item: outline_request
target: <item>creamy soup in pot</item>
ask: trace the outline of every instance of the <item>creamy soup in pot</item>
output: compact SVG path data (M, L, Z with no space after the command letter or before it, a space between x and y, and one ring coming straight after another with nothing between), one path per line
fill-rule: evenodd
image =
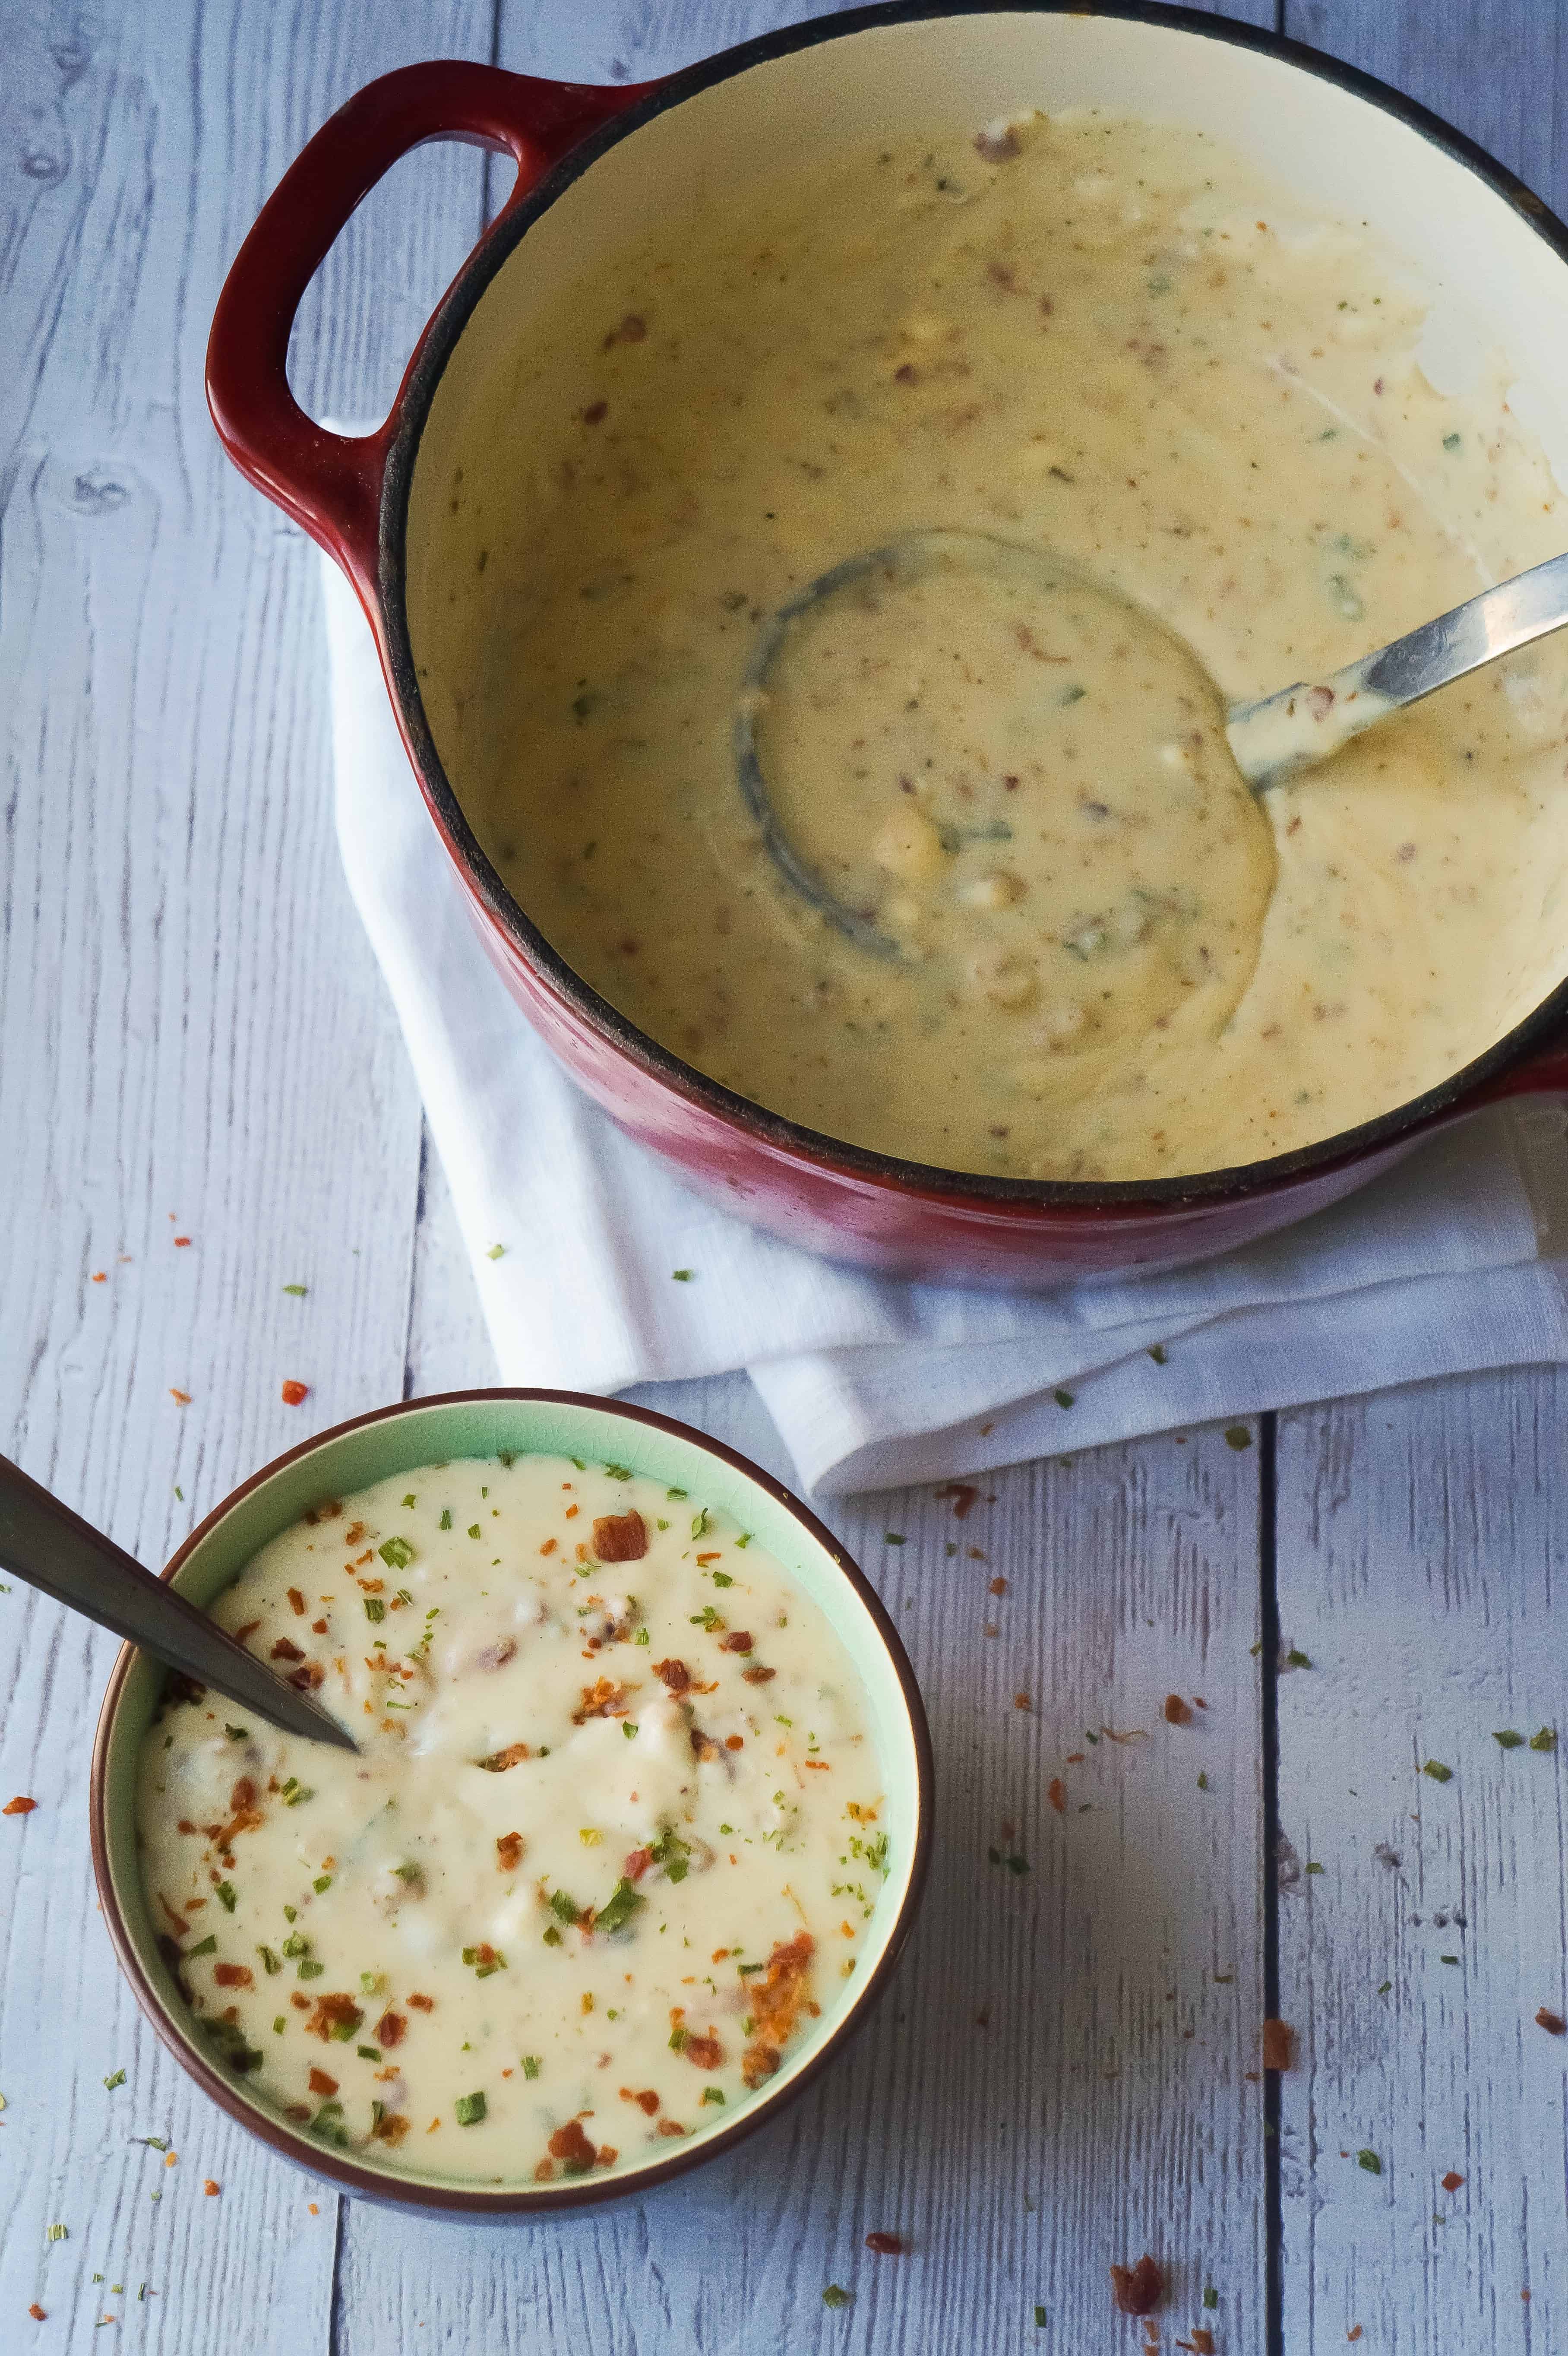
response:
M438 744L465 809L515 895L572 966L643 1029L720 1083L830 1136L935 1165L1013 1177L1132 1181L1231 1166L1312 1143L1399 1105L1470 1061L1525 1015L1567 968L1568 659L1552 641L1390 720L1319 772L1253 798L1222 736L1227 705L1316 678L1562 546L1563 504L1544 460L1486 365L1467 392L1438 391L1417 357L1424 303L1356 224L1314 219L1200 133L1084 112L899 144L779 181L745 209L662 228L543 310L473 406L441 505L438 562L411 594L416 655ZM848 933L785 875L737 780L736 729L743 715L776 821L801 864L860 926ZM798 612L762 678L748 675L771 617L836 565L914 537L929 561L864 570Z
M731 2117L827 2023L850 1978L891 1861L880 1766L857 1674L825 1617L783 1567L720 1509L618 1466L528 1455L436 1464L320 1506L263 1549L213 1608L219 1622L330 1708L361 1744L359 1756L279 1733L211 1696L171 1699L144 1739L138 1784L143 1873L166 1956L219 2059L323 2142L398 2166L481 2182L545 2181L633 2165Z

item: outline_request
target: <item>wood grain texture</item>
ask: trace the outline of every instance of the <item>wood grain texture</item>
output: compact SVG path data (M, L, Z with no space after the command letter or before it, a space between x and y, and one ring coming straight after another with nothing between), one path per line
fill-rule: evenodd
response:
M332 833L315 557L221 458L201 400L202 348L221 274L260 202L316 120L380 66L446 48L487 53L490 9L403 7L392 33L350 10L118 9L94 32L72 7L0 8L0 289L7 366L0 377L0 671L6 723L0 809L0 1133L6 1141L0 1247L0 1434L27 1468L152 1563L239 1477L307 1430L398 1393L405 1358L421 1119L400 1044L342 884ZM305 2356L328 2345L336 2201L269 2161L204 2104L137 2020L96 1916L83 1819L85 1766L112 1643L17 1587L0 1598L0 1659L10 1697L0 1729L0 1783L38 1799L37 1814L7 1822L7 1901L0 1931L0 2347L64 2348L112 2312L137 2347L197 2356L240 2345ZM478 212L475 159L450 155L397 233L411 316L421 316L473 236ZM303 380L337 403L362 400L376 369L400 369L411 327L372 281L338 297L358 327L314 356ZM312 1386L304 1410L283 1408L278 1387L291 1374ZM152 2133L175 2145L176 2168L134 2139Z
M1499 1746L1495 1732L1568 1727L1559 1613L1568 1558L1556 1511L1568 1378L1552 1369L1454 1382L1280 1419L1278 1537L1281 1635L1312 1664L1280 1678L1281 2008L1299 2034L1299 2063L1282 2086L1286 2337L1293 2356L1340 2349L1358 2322L1378 2356L1531 2356L1568 2343L1568 2222L1563 2190L1568 2042L1535 2025L1538 2008L1565 2015L1563 1754Z
M993 1475L966 1520L929 1492L858 1500L830 1516L895 1613L929 1703L937 1764L937 1842L925 1914L896 1985L845 2063L726 2165L584 2225L502 2235L414 2224L354 2203L345 2212L335 2347L345 2356L416 2346L509 2356L566 2345L631 2356L685 2347L703 2356L798 2348L1105 2348L1115 2343L1107 2266L1154 2252L1171 2286L1169 2318L1201 2321L1203 2285L1216 2286L1229 2348L1262 2344L1264 2145L1261 2091L1249 2083L1263 2011L1256 1638L1256 1451L1235 1451L1212 1431ZM749 1385L731 1378L635 1394L728 1440L787 1476L779 1441ZM1188 1728L1160 1717L1172 1687L1209 1703ZM867 2231L898 2232L909 2254L879 2259L862 2246ZM852 2308L827 2314L821 2292L832 2281L853 2293Z

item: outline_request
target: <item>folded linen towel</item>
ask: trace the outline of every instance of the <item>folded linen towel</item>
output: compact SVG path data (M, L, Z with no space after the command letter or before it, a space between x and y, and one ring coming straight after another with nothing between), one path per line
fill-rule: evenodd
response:
M503 1381L613 1392L637 1382L747 1369L810 1488L829 1494L959 1474L1158 1430L1485 1366L1568 1359L1568 1150L1556 1108L1499 1106L1438 1137L1350 1200L1270 1239L1188 1269L1028 1296L955 1290L870 1276L821 1261L746 1226L688 1191L667 1165L628 1141L570 1081L512 1003L480 944L400 745L365 620L339 573L323 566L339 839L349 886L390 991L448 1179Z

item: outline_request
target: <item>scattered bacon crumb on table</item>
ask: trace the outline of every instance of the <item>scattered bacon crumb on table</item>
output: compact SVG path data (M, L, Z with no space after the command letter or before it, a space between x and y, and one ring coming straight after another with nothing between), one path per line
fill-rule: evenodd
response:
M1114 2302L1118 2312L1139 2317L1149 2314L1157 2306L1164 2290L1163 2275L1151 2255L1146 2254L1132 2269L1114 2264L1110 2268Z
M1461 2188L1466 2180L1462 2175L1451 2169L1440 2179L1443 2190L1451 2193Z
M1169 1693L1166 1697L1163 1707L1163 1714L1167 1722L1175 1725L1184 1725L1191 1722L1193 1713L1189 1705L1177 1693Z
M1292 2067L1294 2035L1292 2029L1281 2019L1266 2019L1263 2026L1263 2066L1265 2071L1286 2072Z
M290 1378L283 1381L281 1389L282 1403L292 1406L302 1404L308 1395L308 1386L296 1379Z
M1563 2018L1543 2007L1535 2015L1536 2023L1552 2036L1563 2036L1568 2028Z
M21 1816L33 1812L38 1804L34 1798L18 1794L6 1803L0 1814Z
M900 2254L904 2252L905 2244L898 2234L883 2231L873 2231L865 2236L865 2246L878 2254Z

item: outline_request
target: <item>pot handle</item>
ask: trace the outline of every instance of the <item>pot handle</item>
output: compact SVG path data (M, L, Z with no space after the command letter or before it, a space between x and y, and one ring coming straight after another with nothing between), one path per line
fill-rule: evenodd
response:
M446 138L511 154L519 173L503 215L522 200L549 168L589 132L641 98L646 84L598 88L539 80L481 63L436 59L388 72L358 91L315 134L268 198L227 275L215 312L207 355L207 394L216 429L231 460L255 486L297 520L342 566L368 606L376 604L378 528L382 475L400 406L375 433L356 438L330 433L305 414L289 391L286 369L290 328L307 285L353 211L396 161L418 145Z

